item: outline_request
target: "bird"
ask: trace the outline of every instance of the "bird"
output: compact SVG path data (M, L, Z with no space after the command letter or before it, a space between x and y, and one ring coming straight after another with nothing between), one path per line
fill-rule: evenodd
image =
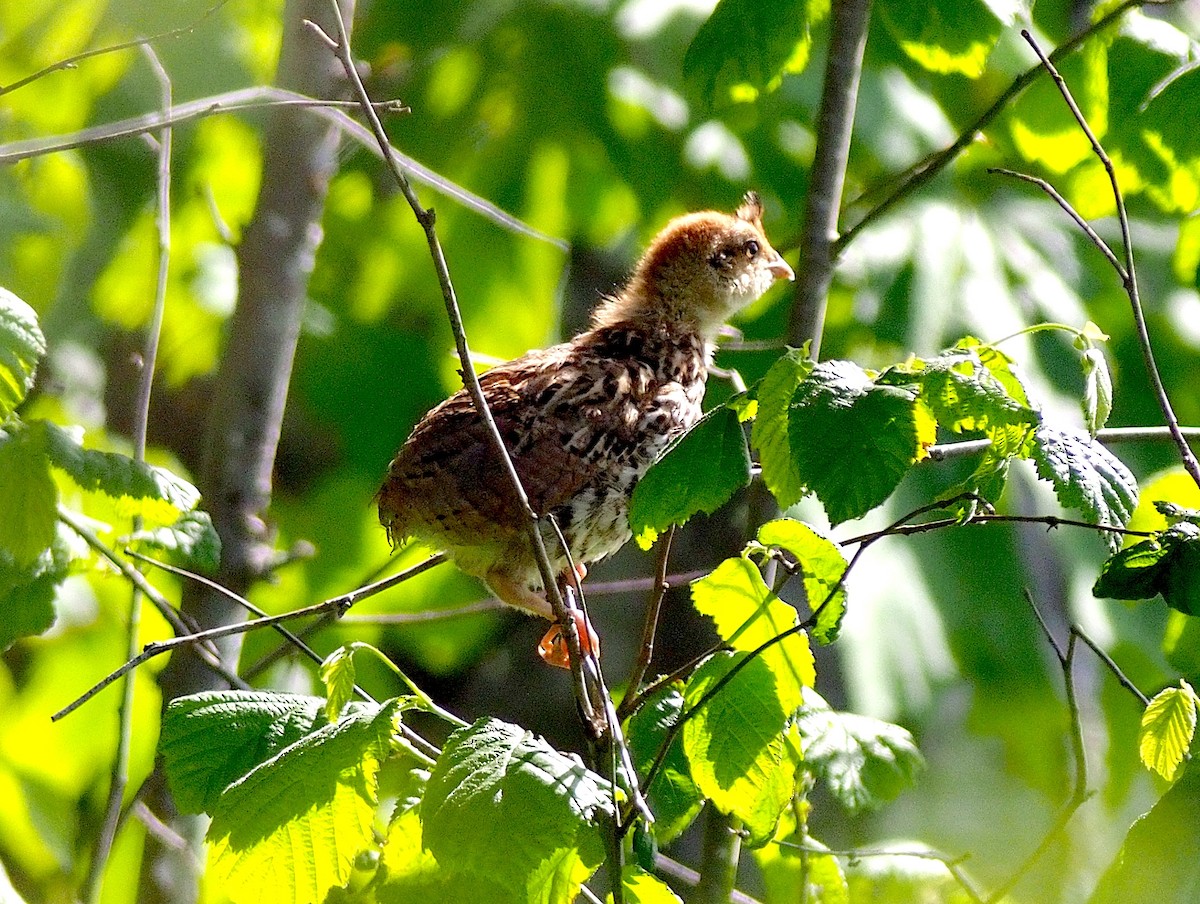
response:
M627 513L634 486L671 442L700 420L706 380L718 335L730 315L763 295L778 280L793 280L794 272L764 236L763 208L757 193L748 191L733 214L709 210L676 216L653 238L621 290L601 300L592 314L590 328L566 342L496 365L480 377L481 390L533 511L555 575L586 574L586 566L616 552L632 537ZM460 570L482 580L503 603L554 622L528 532L528 520L490 435L465 388L430 410L416 425L391 462L376 498L380 521L394 547L412 539L447 553ZM568 664L555 627L539 646L544 659L560 667ZM599 638L585 621L584 646L598 648ZM546 516L552 516L570 551L568 556Z

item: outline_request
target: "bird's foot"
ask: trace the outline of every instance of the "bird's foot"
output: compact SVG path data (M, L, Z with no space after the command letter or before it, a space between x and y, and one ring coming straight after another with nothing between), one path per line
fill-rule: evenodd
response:
M548 630L539 643L538 650L540 657L548 664L568 670L571 664L569 647L565 628L561 622L555 622ZM600 656L600 638L582 610L571 604L573 595L569 592L571 588L566 586L569 617L573 619L578 634L581 653L585 656L591 655ZM578 576L581 580L586 572L582 565L577 565L576 570Z

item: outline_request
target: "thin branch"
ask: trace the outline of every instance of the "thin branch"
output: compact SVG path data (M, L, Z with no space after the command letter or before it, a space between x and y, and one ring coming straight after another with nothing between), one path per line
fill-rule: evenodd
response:
M642 639L638 657L630 673L625 694L617 711L619 717L624 718L630 715L638 698L638 691L653 658L655 636L662 604L670 585L667 574L670 551L676 528L672 525L661 539L657 552L656 579L645 611Z
M258 86L233 90L176 105L167 120L157 111L56 136L32 138L0 145L0 165L92 144L151 133L167 125L175 126L208 116L279 107L305 108L338 128L342 134L382 159L383 155L370 131L347 115L343 108L360 109L360 102L318 99L275 87ZM412 178L510 231L546 242L562 250L567 248L566 242L548 235L523 222L492 203L447 179L413 158L392 147L391 151ZM410 108L396 100L371 103L372 109L392 113L407 113Z
M164 313L170 261L170 191L172 152L172 129L167 125L157 135L158 165L156 222L158 241L158 265L153 311L143 351L133 419L133 459L144 463L152 388ZM122 817L124 795L128 785L135 684L133 676L126 676L118 712L118 735L105 810L83 886L83 898L90 904L98 904L103 888L104 873ZM163 113L168 116L173 103L172 81L149 42L140 44L145 56L159 83ZM126 659L136 656L142 609L142 593L135 585L131 591L126 644ZM139 515L133 519L133 531L141 530L142 520Z
M839 541L840 545L845 546L860 543L870 543L884 536L905 536L919 534L952 527L959 525L997 523L1018 523L1041 524L1050 529L1066 526L1081 528L1103 533L1111 533L1127 536L1148 537L1153 535L1153 531L1143 531L1064 518L1052 515L1038 516L1013 515L982 512L971 515L965 519L949 518L914 524L895 525L876 531Z
M859 84L870 16L871 0L840 0L831 6L831 33L816 132L816 146L807 195L797 282L789 318L789 340L798 347L811 340L811 355L815 360L819 355L828 292L837 255L836 239Z
M699 873L683 864L661 853L655 853L655 866L657 870L677 880L694 887L699 883L701 877ZM728 901L732 904L761 904L758 900L734 888L730 893Z
M989 174L1002 175L1032 184L1038 187L1056 202L1070 217L1109 261L1124 283L1128 278L1126 270L1107 243L1097 234L1093 228L1051 184L1042 178L1004 168L994 167L987 170Z
M796 850L804 854L813 855L825 855L844 858L852 863L860 859L880 857L907 857L935 861L941 863L960 886L971 901L977 904L983 904L984 900L967 877L961 866L971 855L965 854L954 857L931 850L899 849L895 850L881 849L834 849L784 840L776 840L778 846Z
M60 506L58 512L58 518L82 538L87 545L116 568L123 576L149 599L177 632L184 637L194 637L166 598L146 580L144 576L102 542L75 514ZM211 670L235 686L245 689L248 685L221 663L210 645L198 644L195 648L202 662ZM89 691L89 697L95 695Z
M1162 414L1173 437L1186 471L1200 488L1200 464L1183 435L1156 364L1139 294L1128 215L1113 163L1091 129L1060 73L1029 32L1023 29L1021 35L1030 45L1052 77L1074 118L1088 139L1094 152L1106 171L1115 202L1124 249L1124 268L1117 267L1130 302L1140 349Z
M1071 634L1082 640L1111 672L1122 686L1137 698L1143 708L1149 705L1150 700L1124 673L1111 657L1077 625L1071 625Z
M77 68L78 64L88 59L139 47L149 48L155 43L182 36L191 32L227 4L230 0L220 0L189 24L144 38L138 38L108 46L84 51L51 64L6 86L0 86L0 97L12 92L55 72Z
M1174 442L1175 437L1169 427L1106 427L1097 431L1095 438L1106 446L1138 441L1159 441L1166 440ZM983 438L932 445L927 451L929 459L935 461L944 461L967 456L984 451L991 445L991 439ZM1179 431L1182 436L1194 440L1200 440L1200 427L1180 427Z
M446 560L443 555L435 555L413 567L377 582L310 606L280 614L217 627L146 645L141 653L107 676L81 696L52 716L52 721L56 721L69 714L112 683L147 660L185 645L237 635L264 627L269 627L300 618L331 613L341 614L357 603L414 576ZM129 577L157 593L136 570L129 568ZM247 687L236 675L223 674L223 677L242 687Z
M862 230L881 217L899 202L929 182L974 142L977 135L991 124L1040 74L1042 66L1033 66L1015 79L986 110L964 129L950 146L925 158L897 177L890 177L888 183L897 185L883 200L867 211L857 223L837 238L834 244L835 257L840 255ZM1054 62L1068 55L1093 36L1106 29L1131 9L1152 5L1169 5L1179 0L1126 0L1108 13L1061 45L1049 57Z
M1064 680L1067 704L1071 723L1071 741L1075 772L1071 794L1061 807L1051 825L1035 848L1018 866L986 899L986 904L997 904L1005 897L1045 854L1066 827L1077 811L1089 799L1087 766L1081 719L1074 681L1073 667L1077 636L1073 631L1069 637L1066 650L1059 658ZM1041 624L1046 625L1030 595L1026 594ZM1047 635L1058 654L1060 650L1047 630Z

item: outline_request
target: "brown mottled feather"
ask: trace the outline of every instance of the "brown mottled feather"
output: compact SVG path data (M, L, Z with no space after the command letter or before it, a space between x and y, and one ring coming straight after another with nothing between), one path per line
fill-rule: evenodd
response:
M577 564L586 564L612 553L630 538L626 512L633 486L669 442L699 419L712 338L730 313L762 294L777 277L791 278L791 271L764 238L757 199L750 195L734 217L709 211L674 219L653 241L623 292L596 309L592 329L567 342L497 366L480 378L484 394L535 513L555 514ZM514 493L465 389L427 413L392 462L378 497L380 518L395 543L412 536L449 552L463 570L484 579L505 602L550 617ZM549 526L544 532L555 570L564 570L566 563Z

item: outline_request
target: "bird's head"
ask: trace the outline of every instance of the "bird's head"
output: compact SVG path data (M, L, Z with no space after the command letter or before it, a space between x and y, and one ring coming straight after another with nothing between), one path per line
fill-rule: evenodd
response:
M767 240L761 224L762 206L755 192L749 192L733 215L708 210L674 218L655 237L638 264L626 288L617 296L599 307L594 317L595 327L624 322L681 325L696 330L707 339L712 339L728 317L766 292L778 278L793 280L794 272Z

